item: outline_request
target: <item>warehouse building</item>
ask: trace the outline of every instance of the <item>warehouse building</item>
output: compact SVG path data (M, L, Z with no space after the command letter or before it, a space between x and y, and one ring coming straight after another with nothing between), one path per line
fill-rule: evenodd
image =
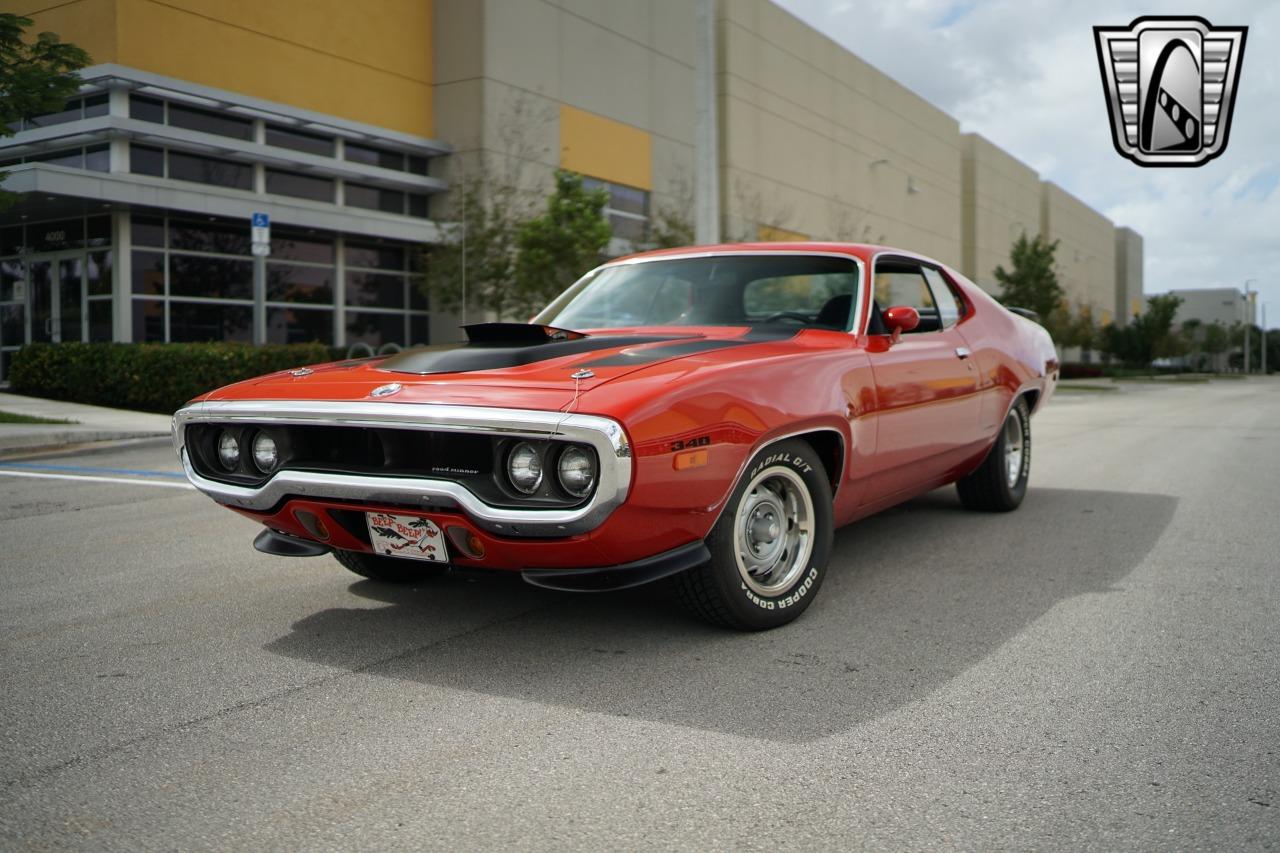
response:
M448 187L469 174L507 175L533 197L548 190L556 167L577 171L608 191L613 254L644 246L659 217L693 218L697 124L697 4L680 0L379 0L361 5L328 0L280 0L259 4L193 0L74 0L52 6L32 0L0 0L0 10L24 14L92 54L81 95L58 114L34 118L0 143L0 165L21 202L0 214L0 377L13 351L28 341L319 341L380 347L454 339L456 319L432 309L418 287L420 246L440 241L452 216ZM723 239L836 239L901 245L952 264L988 289L1014 238L1023 232L1061 240L1059 262L1069 298L1108 320L1141 291L1141 237L1113 224L980 136L960 133L957 121L767 0L721 0L713 5L716 224ZM250 245L250 216L270 214L271 254L257 276Z

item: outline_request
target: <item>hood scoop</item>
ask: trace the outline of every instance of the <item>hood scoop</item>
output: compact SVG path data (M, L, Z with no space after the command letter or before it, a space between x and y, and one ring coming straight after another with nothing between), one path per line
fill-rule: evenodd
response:
M589 336L579 332L540 325L517 323L483 323L464 326L468 339L467 343L420 348L405 351L386 359L376 366L381 371L422 375L472 372L516 367L599 350L685 339L693 336L633 335L607 335Z

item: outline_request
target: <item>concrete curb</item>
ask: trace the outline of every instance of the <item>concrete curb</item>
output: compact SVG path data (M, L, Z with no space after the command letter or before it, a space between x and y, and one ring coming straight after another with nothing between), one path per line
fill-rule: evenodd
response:
M23 454L39 451L55 450L73 446L103 442L156 438L167 438L170 433L90 429L86 430L63 430L46 428L42 431L28 430L9 435L0 432L0 458L16 454Z

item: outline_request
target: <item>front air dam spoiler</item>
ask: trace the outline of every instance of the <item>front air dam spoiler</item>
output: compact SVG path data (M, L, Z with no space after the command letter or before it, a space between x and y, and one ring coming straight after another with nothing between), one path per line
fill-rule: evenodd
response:
M522 572L523 579L531 585L559 591L580 592L600 592L627 589L655 581L702 565L710 559L710 552L701 540L657 555L630 563L602 568L570 569L530 569Z

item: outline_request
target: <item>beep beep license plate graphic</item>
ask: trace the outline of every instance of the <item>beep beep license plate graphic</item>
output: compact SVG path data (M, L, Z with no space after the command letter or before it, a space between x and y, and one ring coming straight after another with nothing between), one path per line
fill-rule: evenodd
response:
M436 562L448 562L447 550L441 530L435 523L426 518L377 512L368 512L365 517L373 551L380 555L415 559Z

